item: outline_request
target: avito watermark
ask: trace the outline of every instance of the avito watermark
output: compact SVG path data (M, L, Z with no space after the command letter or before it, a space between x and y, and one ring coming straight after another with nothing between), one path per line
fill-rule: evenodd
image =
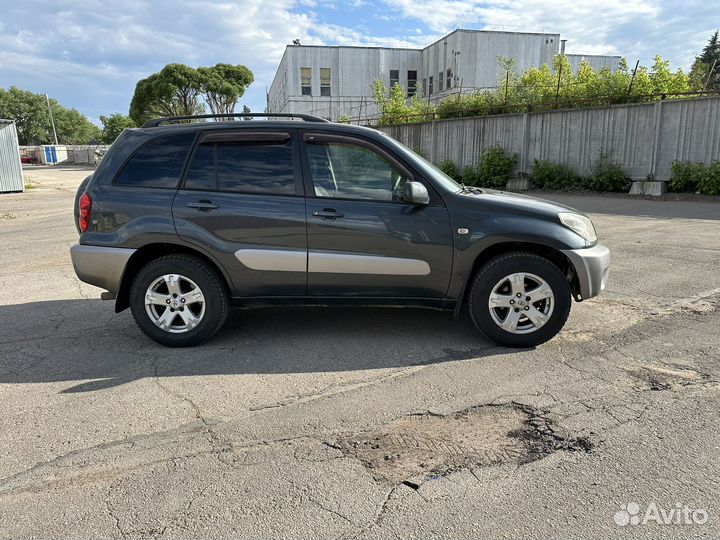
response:
M707 510L696 508L692 508L679 502L669 508L665 508L655 502L649 503L643 512L641 505L635 502L629 502L625 504L622 504L620 510L615 513L614 520L617 525L622 527L627 526L636 526L645 525L649 523L655 523L659 525L703 525L708 521L709 517Z

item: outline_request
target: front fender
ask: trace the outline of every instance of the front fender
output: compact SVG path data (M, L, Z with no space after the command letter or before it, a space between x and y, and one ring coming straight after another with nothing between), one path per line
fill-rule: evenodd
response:
M461 299L477 259L488 249L499 244L531 244L559 251L581 249L587 247L584 239L559 223L550 220L521 215L507 215L487 214L479 217L476 212L453 214L453 227L455 238L453 272L448 292L448 298ZM459 229L468 229L468 234L458 234Z

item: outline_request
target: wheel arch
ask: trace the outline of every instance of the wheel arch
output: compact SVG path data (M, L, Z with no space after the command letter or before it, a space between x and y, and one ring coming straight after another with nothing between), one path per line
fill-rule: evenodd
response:
M169 243L151 243L138 248L128 261L123 272L121 283L116 296L115 307L115 312L118 313L128 308L129 304L130 287L135 276L140 269L150 262L164 256L178 254L191 255L204 261L215 271L229 294L232 289L230 278L219 263L202 251L186 245Z
M570 260L560 249L544 244L536 242L514 241L502 241L487 246L475 257L471 270L466 279L455 307L454 313L457 318L463 305L467 301L470 285L481 268L492 259L501 255L518 252L531 253L542 257L553 263L562 271L569 283L574 298L580 301L580 285L574 265Z

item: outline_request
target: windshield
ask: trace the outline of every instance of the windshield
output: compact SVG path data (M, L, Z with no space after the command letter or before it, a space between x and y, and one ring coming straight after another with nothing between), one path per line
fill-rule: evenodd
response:
M462 189L461 185L424 157L405 146L383 132L379 132L386 137L396 150L404 154L408 154L412 157L414 162L422 168L424 173L431 177L449 191L456 192Z

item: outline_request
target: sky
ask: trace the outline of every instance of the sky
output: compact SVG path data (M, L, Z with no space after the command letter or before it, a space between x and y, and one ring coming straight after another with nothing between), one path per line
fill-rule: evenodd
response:
M671 68L688 68L720 21L715 2L690 0L649 1L645 0L503 0L480 2L469 0L243 0L234 2L114 0L34 1L0 0L0 88L14 86L51 96L66 106L76 108L98 124L99 116L119 112L127 114L136 82L170 63L184 63L194 67L227 63L247 65L255 75L255 81L240 101L256 112L264 110L266 88L270 85L286 45L298 38L303 44L356 45L422 47L454 28L553 32L568 40L567 53L620 54L633 66L636 60L650 66L656 53L671 61Z

